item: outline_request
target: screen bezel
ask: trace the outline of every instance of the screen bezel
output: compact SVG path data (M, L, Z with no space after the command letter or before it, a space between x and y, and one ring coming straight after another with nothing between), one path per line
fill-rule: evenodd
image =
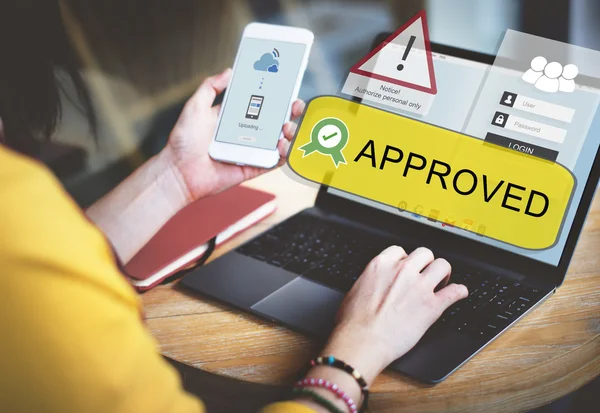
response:
M454 255L480 262L526 276L534 277L557 286L561 284L564 280L587 215L594 197L600 176L600 146L597 152L572 224L558 266L553 265L452 233L436 227L432 227L395 215L328 193L326 185L321 187L315 203L319 208L373 227L405 237L418 233L418 242L435 250L439 249ZM492 65L495 60L494 56L435 43L431 43L433 52ZM377 37L382 40L388 37L383 34Z

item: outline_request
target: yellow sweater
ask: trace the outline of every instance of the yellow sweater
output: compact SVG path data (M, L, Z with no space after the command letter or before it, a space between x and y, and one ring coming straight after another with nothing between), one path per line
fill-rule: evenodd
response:
M0 146L0 412L93 413L152 412L204 412L202 402L183 391L177 372L160 356L155 342L142 323L140 301L116 266L111 249L100 232L91 224L50 173L37 163ZM314 411L296 403L278 403L264 409L263 413L301 413Z

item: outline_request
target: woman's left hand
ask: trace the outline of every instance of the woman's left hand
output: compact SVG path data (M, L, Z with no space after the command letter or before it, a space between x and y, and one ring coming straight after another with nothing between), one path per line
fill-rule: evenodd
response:
M163 151L175 171L180 176L183 189L186 193L190 202L199 198L215 194L262 174L269 170L248 166L240 166L217 162L209 157L209 148L217 123L220 106L212 106L216 96L224 90L229 83L232 73L231 69L226 69L223 73L207 78L186 104L177 123L171 132L168 143ZM291 140L296 132L296 123L289 122L284 125L283 130L285 139L281 139L278 143L278 149L281 157L279 165L285 163ZM304 110L305 104L299 100L292 105L292 121L300 116Z

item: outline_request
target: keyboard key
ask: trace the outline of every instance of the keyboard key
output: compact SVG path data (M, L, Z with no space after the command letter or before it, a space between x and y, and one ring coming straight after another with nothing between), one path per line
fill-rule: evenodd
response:
M306 258L302 259L294 260L284 266L285 269L291 272L302 275L310 269L314 264L314 262Z
M476 321L474 320L469 320L465 321L459 321L455 324L457 325L456 330L460 332L467 333L472 332L474 329L476 325Z
M478 335L484 337L488 339L492 338L500 332L498 326L495 326L497 325L491 323L487 323L480 326L476 331L476 335Z
M281 267L284 265L284 261L279 257L275 257L268 260L267 261L268 263L277 267Z
M510 319L506 316L503 314L497 314L496 317L497 320L496 321L501 324L505 322L507 325L510 321ZM502 321L497 321L500 320Z
M261 261L265 261L267 258L266 256L259 253L255 254L252 254L251 257Z

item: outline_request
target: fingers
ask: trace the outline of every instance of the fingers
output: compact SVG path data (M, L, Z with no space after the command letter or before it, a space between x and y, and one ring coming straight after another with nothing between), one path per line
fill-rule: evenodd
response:
M198 105L206 107L211 107L217 95L223 92L228 85L231 78L232 70L228 68L220 74L206 78L197 90L191 100Z
M390 246L383 251L377 256L371 260L367 266L365 273L367 279L375 275L379 281L384 281L389 283L398 273L402 265L402 261L408 256L402 247L396 246Z
M422 271L422 275L428 282L432 287L432 289L439 285L441 283L446 284L450 276L451 272L451 266L448 261L442 258L436 259L430 264Z
M297 100L293 103L292 108L292 112L291 119L294 120L300 117L303 113L305 109L306 105L303 100Z
M394 245L387 248L380 253L379 256L388 258L399 261L407 257L407 255L405 251L402 247Z
M453 304L460 300L468 297L468 290L466 286L458 284L450 284L445 287L436 293L435 295L441 303L442 307L440 314Z
M279 163L281 166L285 161L287 157L290 147L290 143L294 136L296 132L297 126L294 122L289 122L284 125L283 130L283 134L285 139L281 139L278 143L278 149L281 159Z
M432 251L427 248L419 247L410 253L406 259L406 265L419 272L423 271L423 269L433 262L434 258Z
M285 139L281 139L278 143L278 149L280 156L280 160L279 164L281 165L286 162L285 161L289 152L290 144L289 140Z
M291 141L295 135L297 130L297 124L293 122L287 122L283 127L283 131L284 137L288 140L286 141Z
M296 133L297 129L297 123L293 122L287 122L283 127L283 134L285 139L280 142L278 146L279 151L282 158L286 158L289 151L289 143L294 137ZM296 119L301 116L304 111L305 107L305 103L301 100L296 100L292 106L292 120Z

